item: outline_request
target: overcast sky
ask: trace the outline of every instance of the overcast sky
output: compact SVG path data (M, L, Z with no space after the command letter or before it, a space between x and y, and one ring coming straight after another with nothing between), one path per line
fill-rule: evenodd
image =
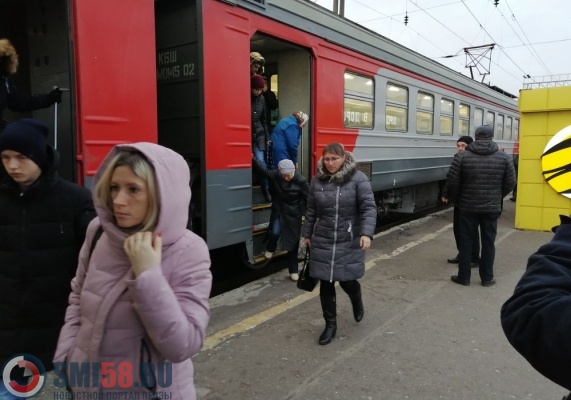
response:
M483 73L489 68L490 73L484 77L484 82L501 88L515 95L522 89L525 75L530 75L535 81L550 80L544 76L555 75L571 79L571 0L499 0L496 8L492 0L345 0L345 17L388 38L443 64L469 77L471 71L464 66L472 61L466 58L464 48L496 43L491 53L491 61L484 60L479 68ZM314 0L315 3L332 10L333 0ZM482 75L474 68L474 79L482 82ZM408 12L408 26L404 25L405 12ZM477 50L472 50L473 55L479 54ZM442 57L457 55L450 58Z

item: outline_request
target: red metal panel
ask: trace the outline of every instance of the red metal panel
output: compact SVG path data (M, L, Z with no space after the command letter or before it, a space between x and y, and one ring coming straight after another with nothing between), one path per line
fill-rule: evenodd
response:
M91 176L96 170L102 159L114 144L139 141L157 142L157 127L154 2L147 0L73 0L72 4L77 98L78 158L83 164L78 172L79 177Z
M249 15L240 9L223 4L217 1L203 1L202 6L203 29L204 93L206 170L222 170L251 167L251 114L249 58L250 48L250 26Z

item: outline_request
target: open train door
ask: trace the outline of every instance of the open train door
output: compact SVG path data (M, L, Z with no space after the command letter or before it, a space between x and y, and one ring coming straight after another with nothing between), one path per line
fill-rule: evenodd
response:
M140 141L157 142L157 124L154 15L154 3L146 0L70 0L76 87L78 177L83 179L86 186L90 186L90 180L104 157L115 144Z

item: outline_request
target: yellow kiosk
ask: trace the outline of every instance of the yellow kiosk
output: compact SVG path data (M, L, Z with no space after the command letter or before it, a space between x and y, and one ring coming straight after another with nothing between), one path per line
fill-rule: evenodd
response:
M571 215L571 85L570 86L528 89L520 90L519 107L521 115L520 131L518 181L515 221L515 227L519 229L549 231L554 226L559 224L559 214Z

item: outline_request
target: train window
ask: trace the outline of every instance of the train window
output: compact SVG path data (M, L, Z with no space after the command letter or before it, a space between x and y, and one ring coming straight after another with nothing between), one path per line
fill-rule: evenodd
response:
M490 111L488 111L486 115L486 124L489 125L494 126L495 124L495 116L494 112Z
M496 138L501 139L503 139L504 119L504 115L498 114L497 123L496 134Z
M423 92L418 92L417 97L417 133L422 134L433 134L433 125L434 103L434 96L430 94Z
M362 76L348 72L344 72L344 125L348 127L373 128L374 92L374 82L372 78Z
M512 138L512 122L513 118L511 117L507 117L505 126L504 131L503 139L507 140L511 140Z
M484 123L483 119L484 117L484 113L483 109L479 108L476 108L475 110L474 121L476 127L482 126Z
M386 130L407 132L408 128L407 122L408 118L408 89L403 87L388 83L386 93L387 104L386 105L386 120L385 124Z
M519 139L519 124L520 120L516 118L514 120L514 126L512 138L514 141L518 141Z
M441 99L441 104L440 127L440 135L451 136L453 132L453 116L454 116L453 112L454 104L452 100L445 99Z
M465 135L469 135L470 123L470 106L462 103L459 106L459 124L458 135L461 136Z

